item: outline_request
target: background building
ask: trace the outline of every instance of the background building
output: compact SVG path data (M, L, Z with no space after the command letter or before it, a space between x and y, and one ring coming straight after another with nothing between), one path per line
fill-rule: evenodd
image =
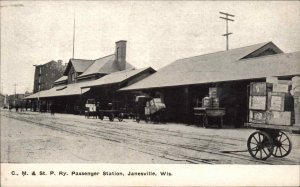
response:
M65 65L63 65L61 60L55 61L54 60L42 65L35 65L34 85L33 89L33 93L44 90L48 90L48 89L52 88L53 83L62 76L65 70Z

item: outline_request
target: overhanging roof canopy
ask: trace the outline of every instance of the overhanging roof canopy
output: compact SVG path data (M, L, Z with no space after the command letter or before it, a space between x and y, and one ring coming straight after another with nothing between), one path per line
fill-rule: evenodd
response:
M86 82L86 84L82 86L82 88L86 88L93 87L101 86L110 84L114 84L123 82L140 74L146 71L155 72L154 68L148 67L147 68L143 68L134 70L127 70L115 72L107 75L103 77L93 81Z
M48 90L41 91L31 95L25 98L26 99L44 98L56 97L67 96L76 95L80 95L90 90L88 89L90 88L85 89L81 89L81 86L85 85L87 83L85 82L81 83L77 83L65 85L64 86L54 87Z

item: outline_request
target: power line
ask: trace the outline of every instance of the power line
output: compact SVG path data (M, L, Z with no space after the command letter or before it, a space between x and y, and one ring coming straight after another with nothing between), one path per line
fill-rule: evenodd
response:
M218 17L225 20L226 20L226 33L221 36L225 36L226 38L226 50L230 49L229 48L229 35L233 34L234 33L229 33L228 30L228 21L232 21L232 22L234 21L232 17L234 17L236 16L228 13L220 12L218 12L222 15L220 16L224 16L225 15L227 17Z

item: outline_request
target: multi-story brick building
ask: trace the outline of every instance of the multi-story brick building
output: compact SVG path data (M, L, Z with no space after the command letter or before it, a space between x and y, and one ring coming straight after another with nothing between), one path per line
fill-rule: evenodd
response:
M55 61L54 60L42 65L35 65L34 85L33 89L33 93L44 90L48 90L48 89L52 88L53 83L62 76L65 70L65 65L63 65L61 60Z

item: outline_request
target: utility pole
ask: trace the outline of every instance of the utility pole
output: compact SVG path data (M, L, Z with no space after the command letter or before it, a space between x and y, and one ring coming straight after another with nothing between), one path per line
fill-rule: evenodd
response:
M16 90L17 84L14 84L14 93L15 91L14 98L14 106L16 106Z
M226 33L221 36L226 36L226 50L230 49L229 48L229 35L233 34L234 33L229 33L228 30L228 21L234 21L232 17L234 17L234 15L222 12L218 12L223 15L220 16L224 16L224 15L227 17L218 17L225 20L226 20Z
M16 99L16 90L17 84L14 84L14 87L15 97Z
M74 16L73 29L73 48L72 57L74 60L74 55L75 41L75 13L74 11Z

